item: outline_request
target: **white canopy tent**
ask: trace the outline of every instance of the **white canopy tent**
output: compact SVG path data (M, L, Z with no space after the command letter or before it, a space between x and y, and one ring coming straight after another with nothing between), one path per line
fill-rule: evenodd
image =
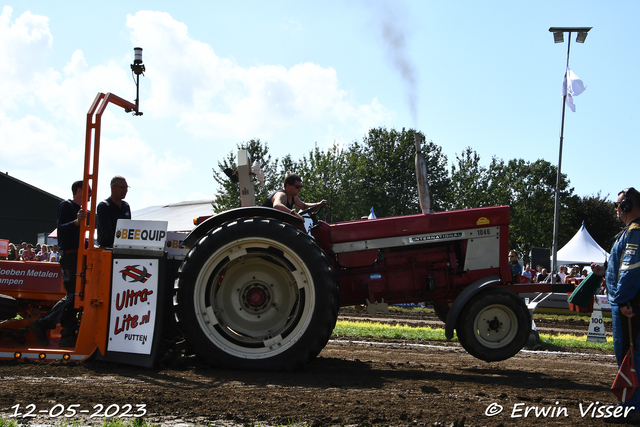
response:
M585 228L583 221L582 227L566 245L557 252L557 259L558 265L577 264L589 264L593 262L603 263L607 258L609 254L602 248L598 245Z
M201 201L188 201L158 206L152 206L132 212L132 219L137 220L157 220L168 221L168 231L183 232L189 232L194 228L193 219L202 216L210 216L214 215L212 204L212 200L203 200Z
M194 228L193 219L202 216L210 216L214 214L211 200L202 200L200 201L188 201L158 206L153 206L134 211L132 213L132 219L137 220L157 220L168 221L168 231L177 232L189 232ZM57 227L53 232L48 235L49 238L57 239ZM97 229L95 238L97 239Z

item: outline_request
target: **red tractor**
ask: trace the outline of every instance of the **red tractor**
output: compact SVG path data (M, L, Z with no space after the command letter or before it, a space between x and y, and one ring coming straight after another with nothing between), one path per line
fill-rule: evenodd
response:
M529 311L516 292L532 291L532 285L512 285L511 271L507 265L509 217L509 207L495 207L329 224L315 220L309 234L295 217L270 208L248 207L233 210L211 217L191 232L184 244L192 249L178 271L174 302L177 322L184 336L198 354L220 364L239 368L288 369L307 362L318 354L328 341L336 322L338 307L365 304L370 311L385 310L388 304L430 302L446 325L446 336L451 340L455 328L461 343L470 354L485 361L499 361L515 355L526 344L532 323Z
M551 284L515 285L508 265L509 207L493 207L445 212L430 213L426 172L418 140L416 144L416 169L423 214L330 224L317 219L315 208L300 213L312 219L309 231L298 217L270 208L251 206L230 210L202 221L183 241L189 252L183 259L168 259L165 250L166 226L131 221L119 225L113 250L94 247L95 199L89 204L88 187L97 193L101 116L109 102L140 115L137 105L110 94L99 94L87 115L83 208L90 212L89 224L81 225L81 236L87 236L86 245L79 245L75 306L81 310L82 320L75 349L58 347L59 328L50 332L50 346L40 347L27 326L64 295L60 273L45 284L32 280L43 267L36 263L0 262L0 331L0 359L83 360L95 354L98 358L151 367L160 356L161 333L175 324L193 352L219 366L243 369L291 370L311 361L325 347L335 326L340 306L365 305L369 311L385 310L389 304L429 302L445 325L447 338L451 339L455 330L463 347L472 355L487 362L506 359L518 353L528 340L532 322L530 312L517 293L551 291ZM12 276L19 264L26 271L24 280ZM240 185L252 187L247 174L240 174Z

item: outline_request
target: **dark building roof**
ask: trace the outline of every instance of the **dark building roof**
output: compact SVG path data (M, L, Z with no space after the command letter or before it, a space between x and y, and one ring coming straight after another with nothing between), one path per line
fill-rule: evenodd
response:
M0 213L0 239L5 239L15 243L20 243L24 241L36 244L38 233L48 233L56 229L56 214L58 205L63 199L15 178L5 173L0 173Z

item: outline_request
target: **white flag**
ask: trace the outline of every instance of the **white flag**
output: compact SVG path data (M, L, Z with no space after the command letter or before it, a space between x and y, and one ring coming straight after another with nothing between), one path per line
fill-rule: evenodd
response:
M368 219L377 219L377 218L374 212L374 208L372 207L371 206L369 217L368 215Z
M566 103L574 113L576 110L575 106L573 103L573 97L577 96L584 92L587 87L582 80L569 69L568 68L563 81L562 92L562 97L566 96ZM570 78L567 80L567 76Z

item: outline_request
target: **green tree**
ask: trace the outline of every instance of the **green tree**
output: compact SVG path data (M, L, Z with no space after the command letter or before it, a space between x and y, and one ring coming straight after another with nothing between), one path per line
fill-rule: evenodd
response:
M294 172L301 176L304 186L300 194L302 201L315 202L326 198L329 202L326 219L331 222L354 220L368 214L371 207L375 208L376 215L380 217L403 215L420 212L415 171L415 147L414 130L400 131L377 128L370 130L361 143L356 141L343 148L336 145L324 151L316 147L298 162L288 155L280 159L272 159L269 154L267 144L261 143L259 139L237 144L238 149L247 149L252 160L261 164L265 175L265 187L255 186L257 204L274 191L280 188L287 173ZM442 153L442 148L430 141L421 147L427 166L432 211L446 210L450 205L450 181L447 168L447 158ZM225 169L237 170L236 153L231 152L214 168L214 179L220 187L213 203L215 213L240 206L239 185L230 181L224 173Z
M308 155L303 157L299 165L299 173L303 179L304 186L299 195L302 201L313 203L325 199L329 202L324 217L329 222L343 221L354 218L358 211L353 208L357 205L352 197L357 187L357 179L355 175L354 163L358 160L350 149L345 150L335 144L325 151L320 150L317 145Z
M526 259L532 247L552 248L553 238L555 195L557 176L557 167L542 159L530 163L521 159L513 160L503 167L504 184L511 190L511 212L510 245L521 253ZM561 174L559 190L560 201L559 248L569 241L573 234L571 227L579 198L573 194L573 188L569 186L569 181L566 174Z
M456 162L451 165L451 184L450 189L452 202L452 209L466 209L479 207L511 204L509 188L504 186L504 162L494 157L489 167L485 167L480 164L480 156L468 146L460 156L456 156Z
M434 212L447 210L452 202L451 194L449 190L452 184L448 171L448 159L442 152L442 147L431 141L424 145L421 150L425 157L425 161L427 165L427 169L429 188L431 199L431 208Z
M421 212L419 204L415 168L415 147L414 130L407 131L403 128L401 132L384 128L371 129L363 141L361 148L361 156L353 158L357 179L361 184L356 197L365 201L367 208L364 214L368 213L370 206L374 206L377 217L383 217L413 214ZM432 211L442 210L448 203L448 193L447 188L450 182L446 166L447 160L440 148L431 142L421 147L427 167Z
M282 166L277 159L273 162L269 153L267 142L263 144L259 139L253 139L249 141L237 144L237 149L247 149L251 163L256 161L261 165L265 178L263 187L254 179L254 188L256 203L259 204L265 199L267 195L281 187L284 176L280 179ZM215 214L230 209L240 207L240 199L239 184L231 181L224 172L225 169L237 170L236 152L230 151L223 160L218 162L217 169L213 168L213 178L220 187L212 203Z
M511 205L511 193L508 186L505 186L504 163L501 159L492 158L489 167L481 166L480 161L480 156L468 146L460 156L456 155L456 160L451 166L451 183L449 187L451 203L450 209L466 209L480 207L502 205Z
M585 228L593 238L602 248L608 252L612 246L614 237L623 227L623 223L619 221L611 202L607 200L609 195L602 197L600 191L596 195L586 196L581 199L578 206L578 212L572 225L572 229L574 233L578 231L584 222Z
M532 247L552 248L553 239L555 192L557 176L557 168L547 161L541 160L527 162L522 159L513 159L506 163L502 160L494 157L487 168L480 164L480 156L470 148L466 148L451 167L453 209L462 209L485 206L509 205L511 221L509 245L527 261ZM575 232L571 226L575 221L575 214L579 201L570 187L566 174L562 174L560 185L560 214L559 243L560 247L570 239Z
M480 165L480 156L468 146L460 156L456 155L456 162L451 165L451 185L450 190L453 196L452 198L453 202L451 208L456 210L477 207L486 206L486 189L488 178L488 169Z

